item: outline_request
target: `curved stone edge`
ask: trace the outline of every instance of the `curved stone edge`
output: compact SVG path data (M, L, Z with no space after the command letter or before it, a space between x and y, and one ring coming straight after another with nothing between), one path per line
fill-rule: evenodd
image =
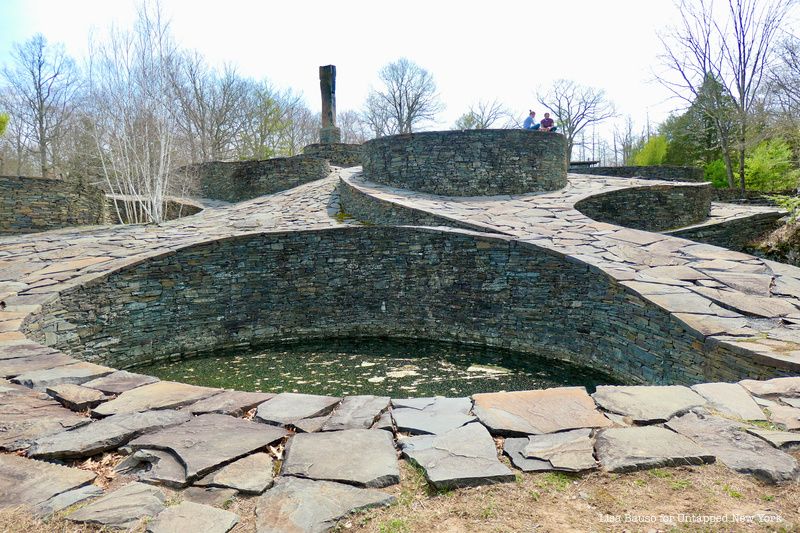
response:
M711 209L712 184L708 183L688 183L676 182L668 184L656 183L646 186L637 186L609 191L583 198L574 204L573 208L593 220L645 231L658 232L697 224L707 219Z
M794 345L797 353L788 354L785 347L773 347L763 343L747 342L747 335L742 333L728 333L728 328L712 315L694 314L682 311L683 305L677 305L659 294L649 294L636 289L637 283L628 283L634 278L629 272L617 270L605 260L587 255L563 253L543 245L542 248L563 255L567 260L580 262L611 277L632 293L670 313L673 321L689 330L709 350L723 350L736 355L731 360L751 357L758 362L774 367L782 372L795 373L800 372L800 344ZM356 201L356 210L360 217L370 222L391 224L407 220L434 224L438 222L450 226L472 226L483 231L496 232L502 231L490 224L467 222L454 215L444 215L432 211L413 201L412 197L420 197L431 203L439 202L448 198L403 190L363 181L355 168L341 174L339 187L343 194ZM662 182L653 181L640 184L637 188L645 189L649 187L687 188L698 190L707 188L707 184ZM591 192L572 194L572 202L566 202L566 208L596 196ZM711 308L717 308L724 316L724 311L714 304L714 300L706 300ZM686 289L686 298L695 298L700 295ZM603 194L610 194L626 188L621 185ZM783 271L791 271L794 267L779 265ZM744 255L720 249L721 253ZM757 338L758 332L752 331L750 335ZM646 242L653 242L659 238L655 237ZM623 229L619 226L609 225L609 227ZM800 275L800 270L795 269L795 274ZM793 346L792 342L783 344L787 346ZM509 236L513 232L504 232ZM687 245L694 244L687 240ZM524 238L511 236L516 239Z

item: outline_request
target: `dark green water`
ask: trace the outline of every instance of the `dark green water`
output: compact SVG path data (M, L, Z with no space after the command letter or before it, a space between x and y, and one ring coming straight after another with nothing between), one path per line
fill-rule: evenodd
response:
M314 341L266 347L250 353L223 353L205 357L136 367L136 371L164 379L199 385L250 391L277 392L295 392L332 395L376 394L396 397L447 396L463 396L481 392L522 390L564 386L585 386L592 392L596 385L619 383L615 379L599 372L567 363L506 350L427 341L386 339L349 339Z

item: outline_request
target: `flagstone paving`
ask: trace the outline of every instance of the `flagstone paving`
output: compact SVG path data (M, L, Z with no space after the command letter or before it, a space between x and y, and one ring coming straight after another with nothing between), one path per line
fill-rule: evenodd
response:
M497 458L500 446L519 469L580 471L597 467L613 471L718 461L773 483L797 483L796 461L783 452L800 444L800 377L683 387L606 387L593 397L580 387L475 395L471 398L392 399L379 397L326 397L298 394L245 393L167 382L125 371L99 370L77 359L31 341L22 332L25 317L64 290L96 279L115 269L196 243L255 232L329 228L343 224L335 189L339 182L394 206L435 216L437 220L536 244L602 270L636 294L667 311L701 337L783 365L794 372L800 368L800 269L712 246L593 221L573 208L578 201L598 193L659 182L571 175L568 189L546 194L454 199L424 195L365 183L352 168L295 189L238 204L209 208L197 215L158 226L128 226L77 228L0 239L0 377L15 378L26 386L47 388L67 403L68 392L81 399L88 389L103 393L90 418L71 411L43 393L0 379L0 449L26 452L28 458L0 453L0 507L25 503L45 514L99 494L91 472L45 462L35 457L79 458L109 450L128 455L117 468L120 474L149 483L131 482L68 514L70 520L127 528L150 516L150 530L230 530L237 518L215 508L238 493L257 494L256 531L327 531L350 511L392 503L391 495L368 487L397 482L397 450L421 467L430 483L439 488L512 481L515 474ZM167 507L159 485L183 489L183 499L200 503ZM716 209L718 220L747 216L749 209ZM791 429L779 432L750 424L747 420L768 421ZM688 412L702 405L720 415ZM282 475L273 472L277 460L284 460ZM258 412L252 421L242 418L254 407Z

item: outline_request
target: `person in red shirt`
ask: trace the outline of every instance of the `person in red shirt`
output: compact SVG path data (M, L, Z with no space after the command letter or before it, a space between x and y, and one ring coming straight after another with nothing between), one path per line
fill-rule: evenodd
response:
M547 132L554 132L557 130L557 126L555 126L554 121L551 117L549 113L545 113L543 118L540 123L540 130Z

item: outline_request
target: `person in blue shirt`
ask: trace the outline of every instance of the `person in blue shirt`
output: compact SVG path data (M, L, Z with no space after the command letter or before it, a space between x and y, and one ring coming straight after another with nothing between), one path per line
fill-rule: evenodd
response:
M534 110L529 110L529 116L525 120L523 124L523 129L530 130L537 130L541 127L539 123L536 119L536 114Z

